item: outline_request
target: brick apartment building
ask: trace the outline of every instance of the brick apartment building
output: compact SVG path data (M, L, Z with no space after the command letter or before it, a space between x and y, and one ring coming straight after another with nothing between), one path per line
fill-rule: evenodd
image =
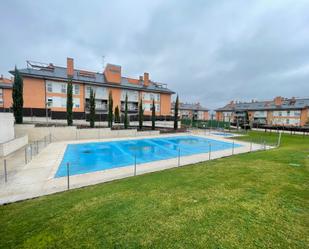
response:
M67 58L67 66L63 67L42 63L27 61L27 68L18 69L23 79L24 116L45 116L48 109L48 115L54 118L65 118L66 114L66 100L67 82L72 77L73 89L73 116L77 119L83 119L89 111L89 103L90 91L91 87L95 91L96 113L106 115L108 111L108 96L110 91L112 93L114 109L117 105L122 113L124 110L125 95L128 95L128 109L129 115L137 115L138 111L138 104L142 98L145 111L144 112L145 116L151 115L151 110L152 100L155 100L156 116L170 116L171 104L171 96L174 92L168 89L166 85L150 80L149 73L145 73L137 79L124 77L121 72L121 66L109 64L107 64L103 72L94 72L77 69L74 68L74 60L71 58ZM3 98L3 108L7 108L11 106L11 98L5 97L7 90L11 91L12 86L10 82L6 83L0 83L4 93ZM14 70L9 72L14 75Z
M309 114L309 98L289 98L277 97L273 100L265 101L237 102L231 101L230 103L223 107L216 110L216 119L220 121L224 121L234 123L243 123L246 115L250 125L251 124L254 126L259 125L282 126L304 126L308 124Z
M208 120L209 118L209 110L206 108L200 105L200 103L181 103L180 101L179 106L179 115L180 119L190 119L194 118L194 120ZM174 111L175 103L172 103L171 110L172 114L174 114Z

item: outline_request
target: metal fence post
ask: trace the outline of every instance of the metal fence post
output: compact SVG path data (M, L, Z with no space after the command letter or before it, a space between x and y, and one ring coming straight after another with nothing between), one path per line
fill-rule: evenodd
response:
M27 146L26 144L25 151L25 164L27 164Z
M266 144L265 139L263 143L264 150L266 150Z
M45 136L44 139L44 147L46 147L47 141L46 137L47 139L47 136Z
M281 141L281 137L282 133L280 131L277 144L277 147L280 147Z
M252 139L250 142L250 153L252 150Z
M234 155L234 141L233 139L232 150L232 155Z
M178 148L178 168L180 165L180 148Z
M7 166L6 159L4 159L4 172L5 184L7 181Z
M40 153L39 152L39 141L37 139L36 144L36 154Z
M32 144L30 144L30 152L31 158L30 156L30 161L32 161Z
M260 138L260 150L264 149L263 148L263 140L261 136Z
M136 176L136 153L135 151L134 160L134 176Z
M70 188L70 176L69 163L67 163L67 187L68 191Z
M209 143L209 160L211 160L211 143Z

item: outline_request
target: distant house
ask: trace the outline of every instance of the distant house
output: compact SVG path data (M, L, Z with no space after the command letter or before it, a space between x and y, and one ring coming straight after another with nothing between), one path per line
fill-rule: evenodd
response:
M200 105L200 103L179 103L179 115L180 119L190 119L194 118L196 120L208 120L209 118L209 110L206 108ZM174 114L174 109L175 105L174 101L171 106L171 113Z
M2 110L9 109L12 105L12 87L13 83L12 79L8 79L3 77L3 75L1 75L0 80L0 110Z
M248 123L255 125L289 126L304 126L308 122L309 114L309 98L284 98L279 96L272 100L264 101L238 102L232 101L224 107L216 109L216 119L219 121L223 121L242 124L246 118Z

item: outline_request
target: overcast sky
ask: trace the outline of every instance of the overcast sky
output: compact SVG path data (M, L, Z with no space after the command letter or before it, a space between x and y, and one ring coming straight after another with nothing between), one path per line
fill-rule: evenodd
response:
M8 71L16 65L20 68L26 67L26 60L49 62L62 66L66 66L66 57L74 57L76 68L102 71L103 65L102 56L105 56L105 63L121 64L123 75L137 77L144 72L149 72L151 80L168 84L169 88L178 93L182 102L199 102L210 108L217 108L232 100L271 99L275 96L296 97L309 96L309 0L275 0L255 1L219 0L157 1L135 0L119 1L114 0L82 1L53 1L2 0L0 4L1 15L0 28L1 35L0 44L0 73L9 76Z

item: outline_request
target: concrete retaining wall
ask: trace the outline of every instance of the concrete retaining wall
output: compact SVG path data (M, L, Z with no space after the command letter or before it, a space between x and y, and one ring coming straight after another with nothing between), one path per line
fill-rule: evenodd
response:
M3 143L11 140L14 139L14 117L12 113L0 113L0 143Z
M44 117L24 117L24 121L30 122L34 124L37 123L46 123L46 118ZM157 127L168 128L173 128L174 126L174 121L156 121L156 125ZM66 125L68 121L64 120L48 119L48 120L49 123L56 124L61 124ZM90 125L88 124L90 123L85 120L76 120L76 119L73 121L75 125ZM96 121L96 125L105 126L107 126L107 122L103 121ZM151 125L151 121L144 121L142 125L150 127ZM139 122L137 121L130 121L130 125L134 126L138 126ZM179 127L181 126L181 122L179 120Z
M97 139L119 137L127 137L144 136L148 136L159 135L159 131L145 131L139 132L135 129L123 130L112 130L109 128L80 129L78 129L74 126L70 127L36 127L33 125L15 125L15 132L17 136L21 136L28 135L29 141L33 141L40 140L47 136L51 133L52 141L63 141L74 140L93 139Z
M1 157L6 156L10 154L15 151L16 151L21 148L28 144L28 136L26 135L9 141L5 143L0 144L0 155Z

